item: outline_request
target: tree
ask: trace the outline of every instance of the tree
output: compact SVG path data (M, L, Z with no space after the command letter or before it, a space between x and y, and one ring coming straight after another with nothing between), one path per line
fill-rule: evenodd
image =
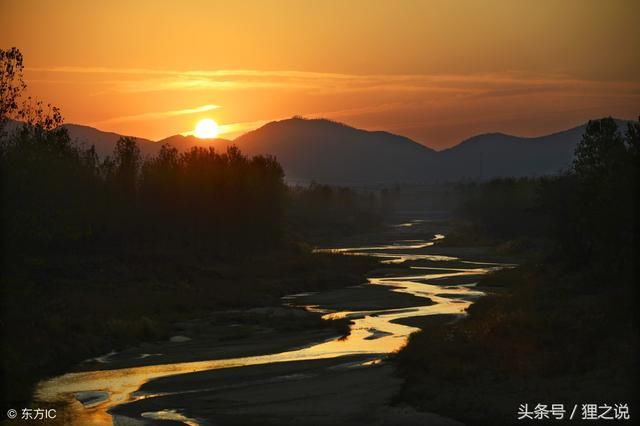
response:
M614 119L610 117L597 120L589 121L582 139L576 148L573 166L574 170L579 177L586 180L599 180L613 173L627 160L625 142Z
M8 119L18 110L18 100L22 94L26 87L23 77L23 57L21 52L15 46L7 50L0 49L0 138L3 137L4 128Z
M135 140L130 137L123 137L118 140L114 149L114 157L115 175L114 177L116 185L123 195L130 196L135 192L139 170L141 165L141 155L140 150Z
M23 78L23 56L19 49L14 47L7 50L0 49L0 141L4 141L6 135L5 128L9 119L16 119L24 122L23 131L30 132L33 136L42 138L44 133L56 130L60 132L57 136L64 139L63 131L60 127L63 122L62 115L59 108L35 99L29 96L19 105L19 99L23 97L27 86Z
M637 123L630 124L625 137L621 134L615 121L609 117L598 120L590 121L581 141L576 148L573 169L577 183L576 188L576 198L573 221L576 226L576 233L574 238L581 241L586 261L606 261L617 264L631 260L629 253L633 248L633 229L636 218L636 207L638 167L638 137L639 127Z
M639 166L640 158L640 117L638 117L638 122L629 123L627 128L626 137L627 149L631 156L632 160L634 163L637 171Z

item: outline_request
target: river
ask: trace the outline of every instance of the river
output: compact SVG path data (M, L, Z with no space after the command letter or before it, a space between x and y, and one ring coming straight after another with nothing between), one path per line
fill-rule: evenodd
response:
M115 368L108 366L111 353L100 359L106 367L90 371L76 371L39 383L34 396L38 406L57 406L61 422L74 425L133 424L179 424L196 425L219 424L385 424L389 418L408 424L426 420L417 413L400 412L388 403L401 384L386 358L405 344L409 335L436 321L453 321L465 315L466 308L484 293L474 287L480 276L504 265L490 261L477 250L459 250L438 246L445 237L445 231L437 232L441 224L427 219L406 219L379 233L373 234L339 247L319 249L339 252L345 255L370 256L380 259L381 267L369 273L368 282L358 286L323 292L292 295L283 298L283 305L293 309L301 307L331 317L352 319L350 334L345 338L333 337L292 349L254 356L238 356L183 362L158 362L149 354L143 365Z

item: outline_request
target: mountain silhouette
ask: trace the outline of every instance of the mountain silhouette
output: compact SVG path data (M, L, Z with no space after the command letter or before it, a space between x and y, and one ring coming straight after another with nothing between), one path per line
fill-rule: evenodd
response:
M575 148L586 128L586 124L548 135L527 138L498 133L484 134L472 137L449 149L437 151L403 136L381 131L367 131L326 119L293 118L272 122L238 137L233 141L225 139L200 139L193 136L176 135L157 141L135 137L144 156L155 155L163 144L169 144L183 152L195 146L212 147L221 150L234 143L247 155L269 154L276 157L283 167L289 183L308 183L312 181L349 186L406 183L412 184L457 181L463 179L488 179L499 177L539 176L556 173L571 166ZM89 146L94 145L100 157L111 154L115 143L122 135L76 124L65 124L73 141ZM621 130L625 132L627 120L616 120ZM6 129L10 131L18 126L19 122L10 122Z
M573 159L575 149L586 129L586 123L567 130L539 137L520 137L499 133L484 134L472 137L451 148L438 152L440 170L438 174L439 178L448 180L471 179L488 179L496 177L512 177L539 176L557 173L570 167ZM628 121L616 120L621 132L625 132Z
M103 157L111 154L118 139L124 136L129 136L115 133L102 131L89 126L73 124L64 124L72 140L78 144L82 144L88 147L94 146L99 156ZM161 146L150 140L132 136L138 144L143 155L155 155Z
M186 151L195 146L207 147L211 146L223 150L233 142L223 139L201 139L194 136L184 136L179 134L157 141L152 141L144 138L134 137L139 146L143 156L149 156L156 155L163 144L169 144L181 151ZM88 146L94 145L97 153L101 156L109 155L113 152L113 148L118 139L124 136L116 133L101 131L91 127L73 124L66 124L62 126L68 129L70 137L77 143L84 144Z
M396 182L423 182L428 174L430 161L436 155L435 151L408 138L382 131L368 131L354 128L344 124L324 119L307 119L296 117L289 119L271 122L256 130L247 133L235 139L234 143L244 152L252 155L263 154L273 154L282 165L290 181L307 181L314 180L319 182L348 185L370 184Z
M546 175L555 173L570 166L575 148L583 135L586 124L568 130L540 137L527 138L498 133L485 134L472 137L453 147L442 151L438 153L441 161L441 175L450 179L459 178L484 179L495 177L512 177Z
M201 139L191 135L185 136L178 134L158 141L154 141L139 137L131 136L137 142L143 156L152 156L157 154L163 144L169 144L180 151L186 151L195 146L206 147L212 147L223 150L234 142L228 140L219 138L213 139ZM86 125L70 124L64 124L62 127L66 128L73 142L87 147L94 146L99 156L104 157L111 154L118 139L124 136L129 136L116 133L103 131ZM21 123L17 121L9 120L6 131L11 132L17 129Z

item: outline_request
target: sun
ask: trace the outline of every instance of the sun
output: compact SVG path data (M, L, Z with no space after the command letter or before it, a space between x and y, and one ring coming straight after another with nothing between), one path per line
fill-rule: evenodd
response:
M219 126L214 120L210 119L201 119L197 124L194 130L194 134L197 138L206 139L216 138L219 133Z

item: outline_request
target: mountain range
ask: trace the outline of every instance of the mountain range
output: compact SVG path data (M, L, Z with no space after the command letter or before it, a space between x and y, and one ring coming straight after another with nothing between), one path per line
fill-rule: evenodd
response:
M289 119L274 121L231 140L223 139L199 139L193 136L176 135L157 141L135 137L144 156L155 155L163 144L170 144L182 152L196 146L209 146L222 150L233 144L249 155L269 154L275 156L283 167L289 182L306 183L313 181L324 183L355 186L378 184L408 183L412 184L477 179L483 180L498 177L538 176L556 173L570 166L575 148L585 130L586 124L563 131L539 137L527 138L498 133L484 134L472 137L449 149L437 151L403 136L381 131L367 131L329 120L294 117ZM73 140L84 145L94 145L99 155L105 156L111 153L116 142L122 135L75 124L64 124Z

